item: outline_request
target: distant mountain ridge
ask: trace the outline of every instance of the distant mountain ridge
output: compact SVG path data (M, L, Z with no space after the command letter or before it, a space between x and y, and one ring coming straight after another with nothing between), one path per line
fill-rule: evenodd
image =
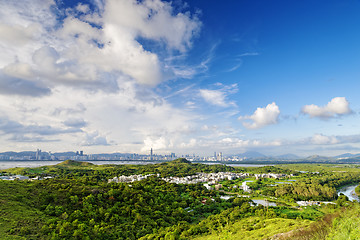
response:
M256 158L266 158L267 156L261 153L254 151L248 151L240 154L236 154L236 156L243 158L247 158L251 159Z
M294 154L282 154L284 155L279 155L275 157L277 158L287 160L293 160L300 159L302 158Z
M275 156L268 156L259 152L255 151L248 151L243 153L238 154L234 155L245 159L274 159L289 160L293 160L300 159L302 158L294 154L286 154Z
M347 153L343 154L340 155L334 157L339 159L340 158L351 158L360 157L360 154L356 154Z
M248 160L249 161L262 161L266 162L275 161L279 161L283 162L283 161L306 162L320 162L318 163L326 162L330 163L333 162L344 163L359 162L360 160L360 153L358 154L345 153L340 155L328 157L329 156L313 155L306 157L301 157L294 154L286 154L275 156L268 156L259 152L253 151L249 151L242 153L234 155L240 158L243 158L244 161Z

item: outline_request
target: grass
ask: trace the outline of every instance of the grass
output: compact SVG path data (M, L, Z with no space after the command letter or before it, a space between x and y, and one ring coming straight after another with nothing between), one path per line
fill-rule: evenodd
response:
M200 236L193 239L198 240L214 240L227 239L232 240L239 239L256 240L260 239L265 240L269 239L288 240L355 240L359 239L360 233L360 205L356 205L356 214L354 214L354 208L349 209L342 214L343 210L328 208L330 207L325 206L319 209L310 208L296 213L302 213L301 218L291 219L286 218L284 214L292 215L291 211L294 211L294 218L297 210L285 209L283 210L284 216L269 219L265 219L260 217L249 217L238 221L230 225L225 226L218 232L214 232L209 235Z
M246 239L248 240L269 239L273 236L280 233L289 233L289 232L299 228L303 228L308 226L311 224L311 220L289 219L279 218L267 219L263 219L259 217L250 217L241 220L233 224L227 226L223 228L221 232L195 238L193 239L200 240L215 240L226 239L231 240Z
M329 240L355 240L359 239L360 235L360 204L353 205L355 206L349 208L344 211L343 211L342 215L337 218L333 221L332 227L329 234L327 238Z

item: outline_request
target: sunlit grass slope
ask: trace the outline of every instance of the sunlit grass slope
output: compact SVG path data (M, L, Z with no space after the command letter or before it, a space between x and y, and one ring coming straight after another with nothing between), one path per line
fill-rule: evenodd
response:
M235 240L244 239L251 240L266 239L278 234L278 236L290 234L292 230L302 228L307 226L313 221L307 220L300 220L279 218L267 219L264 220L258 217L251 217L249 218L243 219L231 225L225 227L221 232L195 238L193 239L200 240L217 240L222 239Z

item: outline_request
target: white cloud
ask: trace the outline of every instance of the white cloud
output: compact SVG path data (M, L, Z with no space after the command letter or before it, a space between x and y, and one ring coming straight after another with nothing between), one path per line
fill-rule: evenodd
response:
M172 70L172 76L182 75L187 71L186 67L180 73L170 66L165 70L164 65L157 52L152 52L142 46L138 39L143 38L163 44L157 50L165 55L174 50L184 52L192 45L192 40L197 34L201 26L200 21L189 13L175 13L170 3L157 0L148 0L141 2L134 0L125 0L121 1L111 0L104 1L104 5L100 16L97 11L91 12L87 5L79 4L74 11L68 9L62 23L57 22L57 16L51 9L56 4L52 1L47 1L25 1L20 4L12 1L2 1L0 13L0 49L2 53L0 60L0 69L10 77L20 77L24 80L35 79L49 87L60 84L103 90L116 89L116 81L124 77L129 77L141 84L154 86L165 79L163 72ZM102 26L97 28L93 23ZM112 87L106 87L112 83ZM83 12L79 16L78 12Z
M84 146L105 146L109 145L109 144L105 136L102 136L96 131L91 133L86 133L86 135L85 139L82 143L81 145Z
M326 119L338 116L350 114L352 111L349 106L349 103L345 97L335 97L326 105L322 107L313 104L309 105L305 105L302 109L302 113L307 114L311 117L316 117Z
M224 107L233 106L237 105L233 102L227 100L228 95L236 93L238 91L237 84L227 85L223 85L220 83L216 83L215 85L222 88L216 90L204 89L200 89L199 92L201 97L207 102L213 105Z
M306 144L310 142L313 144L320 145L333 145L359 143L360 141L360 136L359 134L351 135L335 135L329 136L322 134L314 134L310 139L306 139L302 141L302 144Z
M279 107L277 106L275 102L274 102L270 104L269 104L264 108L257 108L253 115L249 116L241 116L240 115L239 120L252 120L252 122L243 121L243 124L246 128L251 129L256 129L261 128L265 126L273 124L277 124L280 113Z
M192 120L198 118L195 114L188 114L179 109L175 108L165 101L157 102L158 96L151 91L147 91L147 99L140 99L138 95L138 86L130 81L120 86L122 90L115 94L105 94L101 92L87 92L86 90L70 89L66 87L58 87L53 90L53 94L38 98L33 98L29 101L23 97L13 96L10 102L8 96L0 95L0 107L4 116L9 116L7 121L0 122L1 143L5 146L17 141L24 141L25 137L12 137L23 132L27 139L26 143L19 145L20 150L39 147L50 150L62 151L82 147L84 151L93 152L121 151L126 152L136 152L143 151L147 153L151 147L166 152L185 141L195 128ZM41 144L57 138L58 144L52 142L53 146Z
M166 74L171 75L172 79L194 74L192 66L188 69L185 65L186 57L175 61L181 69L172 66L168 58L186 54L201 27L201 22L193 14L177 12L170 2L157 0L138 1L134 0L116 0L94 1L100 9L94 9L81 3L73 9L58 9L54 0L36 0L10 1L0 0L0 100L1 118L9 120L2 123L0 143L9 150L18 150L42 148L59 151L81 147L92 152L117 151L148 151L148 146L166 151L170 148L187 140L187 135L194 128L191 120L197 118L196 114L185 112L173 106L154 89L148 86L154 86L169 78ZM22 135L18 134L17 129L22 129L28 131ZM5 127L13 123L12 133ZM16 145L16 141L22 141L21 145ZM142 42L150 43L151 48Z
M338 139L334 136L326 136L322 134L314 134L314 135L311 139L311 143L316 144L322 145L325 144L335 144L339 143Z
M211 104L223 107L227 107L228 105L228 104L225 99L226 98L225 93L219 90L200 89L200 94L203 99L207 102Z
M184 142L180 144L180 147L186 149L196 148L199 144L197 140L193 138L191 138L188 142Z
M105 6L105 18L110 20L109 23L119 25L131 30L136 34L146 38L164 41L170 48L174 48L181 51L184 51L191 46L191 41L194 35L199 31L200 23L197 18L191 18L190 13L179 13L175 15L172 14L173 9L169 3L158 0L146 0L141 3L133 0L124 0L120 1L114 0L109 0Z
M85 13L89 12L90 10L89 6L86 4L79 3L76 7L76 10L80 12Z
M0 41L9 44L20 46L24 45L29 42L35 33L36 33L37 27L36 25L32 25L25 27L19 25L11 26L6 24L0 23Z
M172 147L173 145L171 142L163 137L155 138L147 137L144 141L144 145L141 150L142 152L146 153L150 151L150 149L162 151L166 151L167 149Z

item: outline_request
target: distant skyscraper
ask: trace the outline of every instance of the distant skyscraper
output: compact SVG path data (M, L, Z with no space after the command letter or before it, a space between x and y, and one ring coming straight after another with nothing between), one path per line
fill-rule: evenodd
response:
M223 159L222 152L219 152L217 158L217 160L222 161Z
M37 149L36 156L36 160L41 160L41 150L39 149Z
M153 160L153 149L151 147L150 156L150 160Z

